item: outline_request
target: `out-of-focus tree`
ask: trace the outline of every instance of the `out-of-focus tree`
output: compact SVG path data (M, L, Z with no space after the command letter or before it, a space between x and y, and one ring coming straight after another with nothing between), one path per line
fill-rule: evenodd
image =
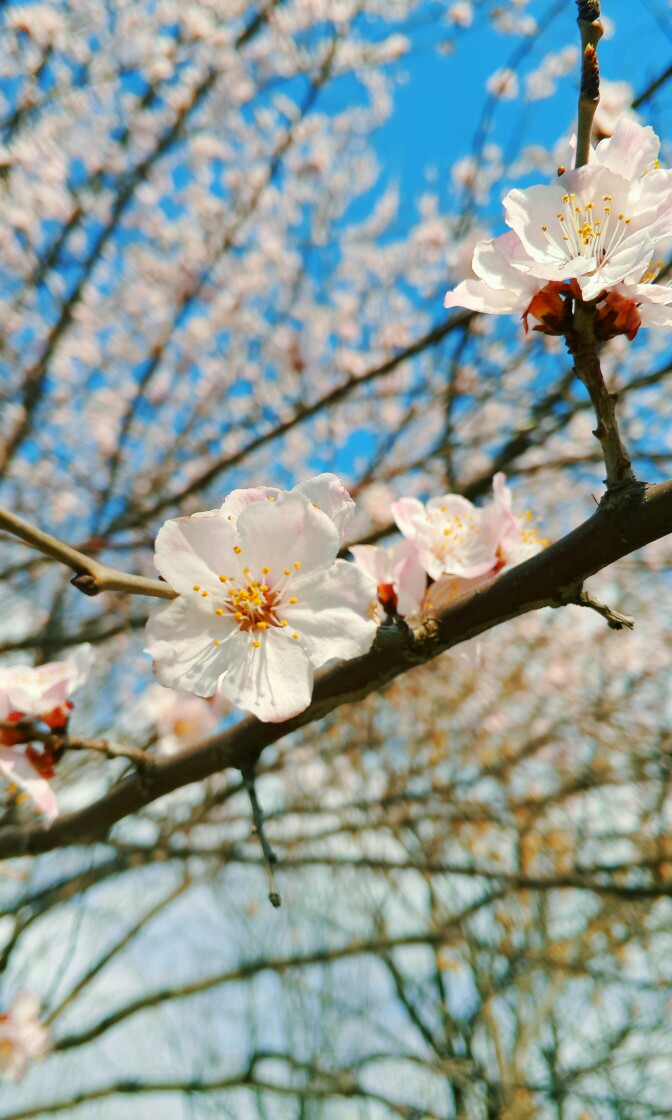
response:
M9 535L2 537L2 666L50 664L90 642L96 657L64 739L60 695L41 734L62 813L49 828L14 788L2 788L0 826L0 1078L4 1052L25 992L36 995L53 1051L18 1083L0 1082L0 1118L226 1116L264 1120L410 1120L669 1117L669 943L671 922L669 584L670 345L664 330L608 341L600 357L636 477L658 485L603 489L604 466L591 401L559 339L524 333L518 320L441 310L445 291L469 275L474 243L501 230L501 199L508 187L549 177L568 155L579 54L573 7L562 3L434 3L429 0L193 0L4 4L1 36L1 505L108 569L154 579L153 540L164 519L215 508L234 487L293 484L325 470L340 474L358 505L348 544L393 539L392 500L455 492L480 502L505 470L521 509L528 504L556 545L470 594L437 602L414 639L400 622L383 627L370 655L324 672L309 711L286 726L239 718L229 706L159 689L142 649L149 599L116 586L89 597L70 585L72 571ZM437 148L463 97L477 98L464 66L487 53L473 142L435 153L441 174L397 184L389 151L402 77L416 81L425 58L445 83L435 96ZM670 75L662 57L630 87L604 84L593 138L611 135L618 115L638 109L664 134ZM272 911L248 796L253 765L283 907ZM657 18L620 5L617 32L636 41ZM557 111L540 132L533 113L553 94ZM26 1063L43 1044L25 1033Z

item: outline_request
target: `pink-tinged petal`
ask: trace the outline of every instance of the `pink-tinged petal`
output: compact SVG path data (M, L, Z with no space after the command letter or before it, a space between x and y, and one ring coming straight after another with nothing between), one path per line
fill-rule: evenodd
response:
M370 577L378 584L384 584L391 583L393 578L391 557L389 552L384 548L371 545L353 545L350 549L357 565Z
M87 677L94 658L93 648L88 643L76 648L67 660L46 663L37 667L26 665L9 666L0 670L0 703L6 715L9 711L20 711L31 717L39 716L64 703L67 698L83 684Z
M58 806L56 796L50 784L38 774L26 757L17 751L6 748L0 746L0 769L10 781L23 790L47 819L50 824L58 815Z
M397 596L397 612L404 617L418 613L425 594L427 585L427 575L421 563L417 547L414 542L404 541L397 545L392 551L393 583Z
M235 521L244 508L256 502L277 498L282 492L278 487L257 486L256 487L236 489L229 494L220 508L219 514L231 521Z
M536 261L551 263L561 260L566 260L568 256L566 249L552 240L554 228L549 218L564 211L565 207L563 200L566 192L563 187L552 185L535 185L524 190L516 189L510 191L503 200L506 222L517 235L527 253ZM547 226L546 232L541 228Z
M273 503L256 503L249 506L239 515L237 525L241 550L239 562L257 572L266 567L270 568L269 581L270 585L282 579L285 567L297 572L303 569L307 571L325 570L334 562L340 545L338 530L328 516L317 509L303 496L294 492L285 492Z
M445 494L428 500L426 504L426 512L428 517L438 517L444 520L448 518L476 519L480 516L479 512L472 502L460 495L454 494Z
M412 540L416 536L418 525L424 522L426 518L424 504L415 498L410 497L398 499L391 506L391 512L396 525L404 536Z
M530 294L526 294L521 290L513 291L490 287L485 281L471 280L464 280L455 289L446 293L444 300L444 308L462 307L473 311L492 314L508 314L524 310L530 301Z
M175 591L196 601L193 592L195 584L209 593L221 591L218 574L226 573L233 561L235 547L237 540L234 525L225 518L219 517L197 518L185 517L167 521L158 533L155 544L155 564L159 572ZM202 605L204 610L209 610L209 605L204 598Z
M626 298L630 298L637 302L645 303L666 304L672 303L672 288L664 284L648 283L650 284L639 284L629 285L621 290L621 294Z
M600 165L630 180L639 179L642 175L656 160L660 147L660 142L651 126L643 126L628 117L621 117L617 122L612 136L600 142L592 154L592 162Z
M355 510L355 505L341 479L333 473L326 472L295 486L294 492L300 493L332 520L339 532L341 544L343 544Z
M237 640L248 644L246 636L241 633L232 616L215 616L213 612L208 616L196 609L182 597L154 608L150 615L146 629L147 645L145 651L153 657L156 676L159 682L169 688L183 689L199 696L209 697L217 691L219 677L226 669L234 649L231 643Z
M265 632L257 649L249 641L245 642L235 660L230 664L220 680L220 692L235 705L251 713L264 722L282 722L302 712L310 704L313 682L313 668L299 640L295 640L287 629L276 629Z
M511 262L525 256L525 249L515 232L509 231L493 239L480 241L474 250L473 269L477 277L485 282L490 287L517 292L525 281L512 267Z
M369 616L377 597L376 583L356 565L339 559L327 572L309 576L296 585L297 604L284 604L284 614L289 624L288 630L299 634L299 641L306 650L314 666L318 667L333 658L347 659L356 657L368 651L375 636L376 624Z
M672 326L672 307L668 306L654 305L653 303L643 302L639 305L639 313L642 325L648 327L667 327Z
M596 298L603 289L613 287L634 272L638 277L649 264L654 248L651 242L643 237L638 240L630 241L619 250L609 256L593 275L579 277L578 281L583 296L587 301Z

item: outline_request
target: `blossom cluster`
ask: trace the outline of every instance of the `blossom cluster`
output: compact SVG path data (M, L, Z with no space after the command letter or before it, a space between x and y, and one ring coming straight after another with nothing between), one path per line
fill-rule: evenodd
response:
M147 627L147 651L153 657L156 676L162 685L201 697L218 697L213 708L189 709L187 723L211 728L222 697L268 722L282 722L303 711L311 702L314 670L334 658L348 659L366 653L374 640L377 613L376 598L387 616L414 616L425 608L428 582L448 578L465 581L485 578L536 553L543 545L530 518L516 517L503 474L494 477L494 500L480 509L459 495L449 494L423 503L414 498L402 498L392 505L392 513L404 539L388 549L371 546L353 546L354 565L338 558L355 506L338 477L324 473L288 491L263 486L233 491L219 509L167 521L156 539L155 562L160 573L177 593L177 598L154 609ZM156 724L162 736L170 738L181 724L180 705L170 706L160 695Z
M493 501L479 508L460 495L450 494L432 498L425 504L415 498L401 498L392 504L392 515L405 540L389 549L372 546L353 546L351 550L358 564L377 581L379 601L386 611L404 616L414 615L431 605L427 597L428 576L431 582L450 580L450 594L455 595L504 569L520 563L539 552L546 543L539 535L531 512L521 516L513 513L511 492L506 485L505 476L500 472L493 478Z
M672 322L672 288L655 282L662 266L660 245L672 236L672 172L658 166L659 139L652 130L625 116L618 120L612 136L601 141L591 153L589 164L569 171L560 167L556 183L509 191L503 202L509 233L477 243L472 262L474 277L464 280L445 296L445 307L459 306L491 314L521 313L526 331L530 316L538 322L533 329L548 334L568 334L571 329L571 313L574 300L596 305L596 335L603 341L621 334L634 338L640 326L671 326Z

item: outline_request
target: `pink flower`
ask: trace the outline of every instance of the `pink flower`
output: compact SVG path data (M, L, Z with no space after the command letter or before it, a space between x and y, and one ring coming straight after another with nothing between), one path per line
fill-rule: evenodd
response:
M69 659L36 667L21 665L0 668L0 719L18 724L22 720L39 720L55 732L65 730L73 706L68 697L85 682L94 656L92 648L89 644L77 647ZM16 749L19 744L29 743L29 733L0 729L0 770L10 781L23 790L50 822L56 818L58 811L56 797L48 781L53 775L54 755L45 747L39 752L28 744L25 754Z
M417 546L413 541L404 540L387 549L376 546L361 545L352 546L350 550L360 568L377 583L378 598L387 613L396 613L405 617L415 614L419 611L426 590L427 580L426 573L420 561Z
M236 491L219 511L168 521L159 532L154 553L157 569L178 593L178 598L154 610L147 625L147 651L152 655L158 680L164 685L208 697L217 692L264 721L281 722L302 711L310 704L314 669L334 658L353 658L368 651L377 628L369 615L376 585L355 565L337 559L347 502L334 485L314 481L320 498L337 495L328 513L317 508L314 492L258 492L251 502Z
M669 325L669 313L659 308L672 301L669 289L653 285L659 266L652 264L657 244L672 234L672 172L658 168L659 141L652 130L624 117L617 123L613 136L600 142L587 166L564 172L555 184L510 191L504 200L506 220L512 232L476 247L473 267L480 281L465 281L446 295L445 306L463 306L492 313L520 310L539 319L546 333L566 333L567 321L563 313L564 301L571 307L571 300L602 301L616 288L637 307L644 306L651 325Z
M426 505L414 498L402 498L392 504L392 514L397 525L404 536L415 543L420 561L425 571L435 580L444 575L452 575L467 579L482 576L494 568L497 562L496 545L483 511L461 496L448 494L428 501Z
M513 513L511 492L506 485L506 478L502 472L498 472L493 479L494 502L485 508L486 516L491 520L490 531L497 541L496 547L498 563L498 569L516 566L539 552L549 543L539 537L533 516L529 511L523 515L517 515Z
M505 475L500 472L493 479L494 500L479 508L461 496L450 494L431 499L425 504L414 498L403 498L392 504L393 517L404 536L415 544L420 563L432 579L442 583L433 585L430 595L433 605L440 596L440 589L445 587L450 598L464 593L503 568L521 563L541 550L547 542L539 537L531 514L515 515L512 508L512 496L506 485Z
M38 1002L32 994L22 993L17 996L10 1011L0 1016L0 1077L12 1080L18 1080L23 1076L29 1063L44 1056L49 1047L49 1038L47 1030L41 1025L38 1016Z

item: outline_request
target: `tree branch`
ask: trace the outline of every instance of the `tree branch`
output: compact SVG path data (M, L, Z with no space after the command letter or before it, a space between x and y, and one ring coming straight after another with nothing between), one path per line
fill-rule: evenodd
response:
M506 621L545 606L557 606L588 577L636 549L667 534L672 524L672 480L656 485L633 484L607 494L593 516L561 540L523 564L502 573L437 614L430 636L415 640L407 628L379 629L377 640L368 654L325 671L316 682L312 703L304 712L281 724L263 723L250 716L218 735L171 758L156 760L149 771L129 777L92 805L57 819L50 828L37 824L0 828L0 858L33 854L73 844L87 843L104 838L115 823L169 792L230 767L245 768L255 762L265 747L324 716L343 704L361 700L416 665L425 664L447 650Z
M73 585L88 595L96 595L103 591L117 591L172 600L177 595L167 583L112 569L89 557L47 533L33 526L8 510L0 508L0 527L46 555L72 569L76 574L72 581Z

